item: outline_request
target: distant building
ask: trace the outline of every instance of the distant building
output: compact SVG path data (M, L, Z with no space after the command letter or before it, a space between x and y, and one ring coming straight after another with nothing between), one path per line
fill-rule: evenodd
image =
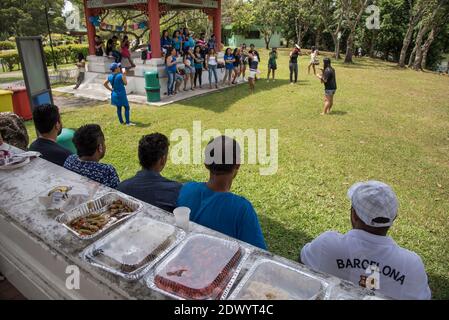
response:
M231 47L237 47L244 43L248 46L252 43L258 48L265 48L266 45L263 34L257 27L252 28L251 30L244 33L237 33L232 30L232 26L229 25L224 27L223 33L224 39L224 45ZM280 32L276 31L271 38L269 46L270 48L275 47L280 47L285 44L285 40L282 38Z

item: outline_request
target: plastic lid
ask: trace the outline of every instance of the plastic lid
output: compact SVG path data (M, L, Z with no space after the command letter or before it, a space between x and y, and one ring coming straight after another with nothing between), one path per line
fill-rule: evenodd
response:
M305 274L299 271L276 262L268 260L264 260L255 268L237 295L236 299L249 300L307 300L316 299L325 289L324 283L314 277Z
M216 299L220 296L233 274L233 269L238 263L242 255L240 247L238 243L204 235L195 235L188 239L180 250L157 274L155 278L155 285L161 289L172 293L187 299Z
M108 237L105 243L100 244L96 249L97 255L95 259L101 263L123 272L128 273L138 269L147 263L152 261L174 241L175 227L170 225L164 224L147 217L137 217L132 220L118 232Z

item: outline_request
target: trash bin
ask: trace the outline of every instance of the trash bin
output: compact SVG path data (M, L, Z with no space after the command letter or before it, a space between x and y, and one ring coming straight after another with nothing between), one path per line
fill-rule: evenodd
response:
M76 148L72 141L75 131L71 129L63 128L61 133L57 138L56 142L60 145L69 150L73 153L76 154L77 152Z
M150 102L157 102L161 101L160 89L159 76L157 71L150 71L145 73L145 87L147 95L147 101Z
M8 90L0 90L0 112L13 112L13 103L12 98L13 92Z
M21 117L25 120L31 120L32 118L32 113L28 95L25 87L19 87L15 88L9 88L13 93L12 97L13 105L13 109L14 113Z

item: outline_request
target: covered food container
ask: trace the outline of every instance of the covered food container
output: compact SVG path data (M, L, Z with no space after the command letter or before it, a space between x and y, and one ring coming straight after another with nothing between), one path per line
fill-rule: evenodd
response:
M307 300L324 299L328 283L322 279L318 278L314 275L305 273L297 269L269 259L258 259L237 286L229 298L232 300Z
M84 259L93 265L131 281L139 279L146 273L163 257L171 250L185 237L185 232L171 225L157 221L141 214L120 226L104 237L98 240L84 250L82 255Z
M56 220L79 238L84 240L91 239L98 236L117 224L140 212L143 206L140 202L133 200L124 195L112 192L104 195L92 201L87 202L75 208L56 217Z
M249 250L242 248L237 241L231 241L207 235L200 234L196 234L189 237L159 265L147 279L147 285L151 288L155 290L178 299L212 300L225 298L236 278L240 270L243 263L248 258Z

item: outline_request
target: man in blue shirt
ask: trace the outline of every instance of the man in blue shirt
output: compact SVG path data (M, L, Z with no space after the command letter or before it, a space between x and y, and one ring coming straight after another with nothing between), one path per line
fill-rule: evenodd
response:
M112 188L116 188L120 182L116 171L114 167L108 164L102 164L98 162L104 157L106 150L104 135L99 125L95 124L90 124L81 127L76 131L73 140L77 150L77 155L72 155L68 157L64 164L65 168Z
M233 181L237 174L240 167L240 148L238 144L235 140L225 136L221 136L216 138L208 144L205 154L205 165L211 174L208 183L203 183L191 182L184 185L181 190L178 200L178 206L189 207L191 210L190 220L197 223L227 235L249 243L265 250L266 246L257 215L251 203L245 198L232 193L230 191Z
M176 201L182 185L180 183L166 179L160 174L164 168L167 162L169 146L168 138L164 135L159 133L155 133L141 137L139 144L138 155L142 170L138 172L135 176L121 183L117 189L122 192L160 208L170 212L176 207Z

